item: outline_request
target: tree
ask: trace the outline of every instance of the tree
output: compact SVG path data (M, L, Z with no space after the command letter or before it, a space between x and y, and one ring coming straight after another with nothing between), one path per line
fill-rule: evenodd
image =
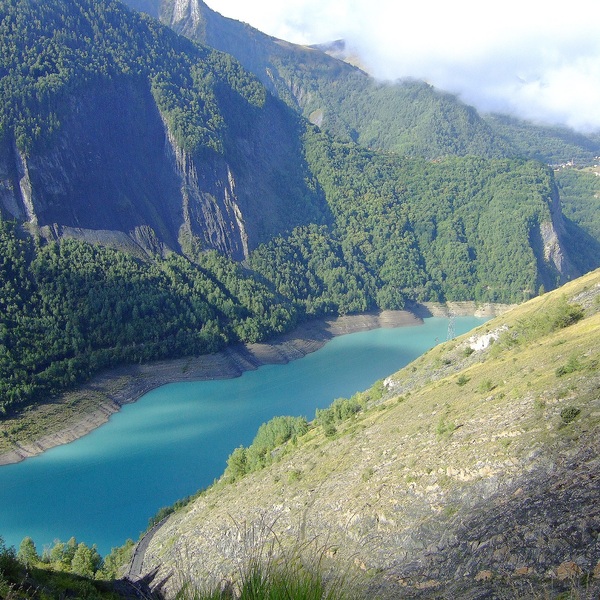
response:
M17 558L21 564L28 568L30 568L36 564L40 559L34 543L31 537L25 537L20 544L19 549L17 554Z
M97 570L101 569L102 563L102 559L97 550L95 545L91 548L82 542L78 544L77 548L73 557L71 564L71 569L73 573L86 577L93 578Z
M233 481L237 480L245 475L247 471L247 462L246 449L241 446L234 450L227 460L226 476Z

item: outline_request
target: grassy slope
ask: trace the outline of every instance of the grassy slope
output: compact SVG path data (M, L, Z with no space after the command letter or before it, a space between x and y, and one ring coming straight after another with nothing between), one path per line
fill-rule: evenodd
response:
M284 546L313 541L318 546L327 548L334 564L356 566L371 588L388 597L400 588L412 594L461 593L468 587L536 585L541 591L566 585L557 580L571 567L573 574L590 573L600 558L594 546L600 524L597 506L597 478L600 472L596 444L600 421L598 360L600 353L600 271L596 271L553 293L537 298L482 326L477 333L493 332L506 325L510 332L487 349L467 356L468 336L440 345L389 379L387 398L339 426L335 438L326 438L320 427L314 427L296 446L284 448L272 466L232 484L219 483L166 523L152 539L145 566L161 563L163 574L174 569L197 581L232 575L236 564L258 554L269 542ZM559 303L561 295L586 307L586 319L546 335L525 332L530 340L516 345L507 344L508 337ZM571 405L581 411L572 423L565 424L560 412ZM575 536L562 529L571 521L585 534ZM578 370L558 376L557 368L578 364ZM547 507L545 500L552 493L557 497ZM487 511L498 516L491 523Z

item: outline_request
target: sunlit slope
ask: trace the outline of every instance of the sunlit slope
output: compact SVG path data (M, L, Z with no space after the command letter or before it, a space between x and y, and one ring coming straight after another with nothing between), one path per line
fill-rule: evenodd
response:
M596 271L553 292L532 300L460 338L442 344L356 400L367 407L341 420L319 418L307 433L270 454L272 465L231 482L231 467L220 482L170 518L155 535L146 554L145 569L159 567L161 576L173 573L168 585L175 586L181 574L196 582L233 577L239 564L262 553L275 540L275 549L308 541L323 549L336 569L355 574L368 589L367 596L397 597L401 594L452 597L512 590L558 591L586 585L589 593L599 582L590 575L598 570L597 537L600 526L598 501L600 405L598 363L600 351L600 272Z

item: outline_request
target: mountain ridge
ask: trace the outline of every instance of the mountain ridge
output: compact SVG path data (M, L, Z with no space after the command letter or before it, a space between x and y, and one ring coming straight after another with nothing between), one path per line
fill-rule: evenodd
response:
M405 154L434 158L450 154L475 154L487 156L521 156L549 163L563 163L574 158L588 165L600 154L600 141L596 135L584 136L564 128L538 125L502 115L481 115L472 107L464 104L456 97L410 77L397 81L379 82L357 66L361 59L347 61L344 53L339 51L342 41L305 46L290 43L265 34L247 24L223 16L209 8L202 0L153 0L144 3L146 11L185 36L233 55L271 91L314 123L323 127L341 139L351 139L363 145ZM129 0L131 6L139 6L139 0ZM408 105L419 102L418 108L411 110Z

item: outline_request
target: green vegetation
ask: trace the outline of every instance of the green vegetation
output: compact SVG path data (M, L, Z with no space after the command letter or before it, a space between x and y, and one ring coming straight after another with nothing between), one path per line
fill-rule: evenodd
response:
M343 118L324 108L334 130L346 130L346 143L301 123L231 57L187 41L147 17L132 13L115 0L35 3L23 0L3 3L4 16L0 24L0 62L4 75L0 82L0 140L10 154L13 140L22 153L38 157L52 148L70 115L70 99L97 89L126 83L137 89L148 89L177 144L199 159L220 154L247 170L241 139L260 141L248 133L273 118L285 120L299 137L289 142L303 169L292 174L281 168L272 177L287 220L277 225L276 232L262 229L248 247L256 246L243 266L189 242L188 256L149 257L145 262L117 251L65 239L59 243L23 236L16 224L0 219L0 419L75 387L103 369L114 365L213 352L232 342L256 342L290 329L300 320L314 316L403 308L408 300L461 300L519 302L556 285L561 275L542 258L540 227L550 221L554 184L552 171L537 162L499 158L446 156L470 152L496 157L488 130L469 108L419 82L405 82L399 86L374 86L360 71L320 56L327 69L335 66L346 85L366 86L368 95L355 94ZM358 131L356 121L371 123L364 115L376 110L407 124L404 142L380 139L377 131ZM340 92L320 79L310 102L337 105ZM297 69L291 55L280 56L282 73ZM400 153L418 156L424 148L443 159L401 158ZM399 154L382 154L354 143L394 149ZM307 85L309 69L300 82Z
M344 573L337 572L329 565L328 554L332 551L326 547L322 548L310 543L299 543L290 548L283 547L277 540L271 540L267 549L262 548L256 552L251 552L242 565L228 579L212 586L189 580L183 573L184 584L175 596L176 600L228 600L233 597L239 600L348 600L356 597L356 585L347 578ZM271 536L267 530L266 537Z
M512 346L529 343L541 337L574 324L581 320L585 314L582 305L570 303L565 295L554 298L541 306L539 311L530 314L524 319L519 320L511 329L500 336L500 345Z
M562 127L539 126L502 115L489 115L482 117L471 107L465 105L454 96L435 89L424 82L409 79L381 85L364 72L314 49L291 44L282 44L248 25L227 19L200 3L198 13L187 19L173 18L173 2L162 2L160 12L155 6L151 12L190 38L233 55L268 88L291 107L315 122L324 130L341 140L358 142L361 146L393 152L402 156L418 156L436 158L452 155L474 155L490 157L517 156L540 161L547 164L558 164L573 160L578 164L589 164L600 152L600 142L597 136L586 136ZM140 0L126 0L130 5L139 8Z
M578 407L568 406L561 409L560 415L561 419L564 424L568 424L574 421L578 417L581 411Z
M492 583L500 595L517 582L516 576L502 575L507 559L496 551L506 543L489 530L489 508L494 505L500 536L516 523L532 537L547 529L548 518L556 519L560 532L550 534L559 544L549 557L545 548L522 550L517 541L514 552L533 552L542 565L533 572L518 577L523 590L568 590L568 582L545 579L550 569L556 569L574 549L592 558L588 564L595 565L593 543L573 541L565 553L563 542L570 521L560 522L563 506L573 518L584 518L597 493L593 478L581 477L582 503L575 507L559 490L570 489L573 473L588 473L594 459L600 422L598 410L599 296L598 271L517 307L463 337L438 346L369 391L348 399L339 399L328 409L319 413L298 442L270 452L278 460L229 486L225 477L159 530L151 542L164 570L176 565L182 550L173 543L184 530L196 532L188 566L191 573L210 572L218 581L250 562L244 558L243 537L235 534L235 523L250 529L258 522L268 522L278 542L289 545L302 538L304 529L319 542L335 545L334 561L338 565L356 565L356 574L376 589L389 584L382 596L394 597L420 590L417 586L432 579L427 567L416 570L419 578L399 584L377 578L380 571L391 572L389 557L408 552L401 565L417 564L430 554L429 545L446 535L460 532L466 520L479 529L475 535L493 546L483 558L470 550L469 540L460 551L439 548L440 564L453 561L432 593L455 583L454 574L466 557L476 565L474 572L488 568L495 574ZM547 471L536 479L536 471L552 460L557 508L546 506ZM489 335L492 331L501 335L495 344L468 354L464 351L473 341L470 336ZM237 548L215 549L208 536L216 531L237 540ZM557 367L576 362L569 357L575 357L582 368L570 374L568 382L554 374ZM248 537L251 549L269 554L269 544L253 531ZM452 596L462 597L483 585L467 577ZM202 586L206 579L195 575L189 586ZM407 535L420 542L406 551ZM545 510L531 510L533 497ZM462 375L470 385L455 385ZM333 422L336 432L329 436L328 425ZM514 495L515 484L522 487L523 493ZM509 341L519 331L517 344ZM492 490L484 490L493 481Z
M293 443L300 436L304 435L308 429L308 424L305 418L300 417L281 416L272 418L269 422L262 424L249 448L239 447L228 457L225 479L229 481L235 481L248 473L263 469L274 461L277 455L273 451L289 441Z
M595 171L567 168L558 171L555 176L560 196L563 213L567 218L576 223L590 236L597 241L600 241L600 177Z
M42 245L19 233L15 224L0 219L0 284L2 292L0 299L0 413L6 415L85 380L100 369L123 362L140 362L154 359L212 352L233 341L255 342L288 329L296 323L296 309L235 263L213 252L202 254L195 264L178 255L145 263L124 253L72 240Z
M600 140L595 136L586 136L565 127L537 125L505 115L495 114L485 116L485 121L499 138L504 140L511 149L511 154L553 165L561 165L572 161L579 165L588 165L593 164L595 157L600 156Z
M399 160L396 156L379 154L353 145L332 141L323 134L307 135L307 159L324 190L336 223L335 233L347 255L351 253L356 264L364 264L374 276L376 303L383 308L401 308L407 298L422 300L467 300L502 302L517 302L535 295L541 283L554 288L558 273L551 266L539 261L530 240L540 236L540 224L551 220L550 208L553 189L552 171L538 163L509 160L487 160L479 158L449 158L435 162L416 159Z
M17 553L13 547L7 548L0 536L0 597L9 600L22 600L66 598L87 598L91 600L114 599L121 597L114 589L111 580L118 576L118 569L129 560L133 543L130 539L122 548L113 549L103 562L94 545L90 547L71 538L67 543L57 541L53 547L48 549L40 556L31 537L24 538Z
M261 105L265 100L265 90L230 57L192 44L170 32L153 20L129 11L119 2L112 0L101 1L79 0L75 5L59 2L34 3L27 0L13 2L3 1L0 25L0 62L3 68L3 76L0 80L0 133L13 131L18 147L27 154L47 142L60 127L68 105L64 101L69 95L93 81L107 83L122 78L145 77L150 79L154 97L181 147L195 153L204 150L223 151L223 129L225 125L220 116L219 105L224 99L217 96L217 89L225 84L253 105Z

